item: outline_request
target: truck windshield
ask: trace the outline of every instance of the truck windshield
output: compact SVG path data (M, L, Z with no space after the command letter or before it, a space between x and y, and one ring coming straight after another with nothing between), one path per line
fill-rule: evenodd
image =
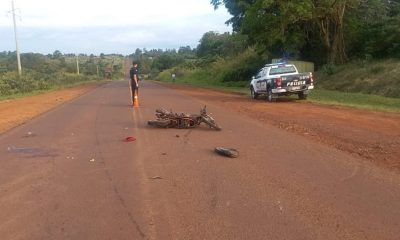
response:
M290 66L280 66L275 68L271 68L269 73L270 75L274 75L290 73L295 73L296 71L295 67L292 65L288 65Z

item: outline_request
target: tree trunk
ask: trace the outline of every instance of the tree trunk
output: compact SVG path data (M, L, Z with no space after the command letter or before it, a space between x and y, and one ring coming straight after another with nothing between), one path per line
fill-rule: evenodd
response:
M335 2L333 6L332 5L333 10L328 14L319 19L318 24L321 34L322 39L326 50L327 56L327 63L333 64L338 63L343 63L348 60L345 52L345 48L343 30L343 21L347 0Z

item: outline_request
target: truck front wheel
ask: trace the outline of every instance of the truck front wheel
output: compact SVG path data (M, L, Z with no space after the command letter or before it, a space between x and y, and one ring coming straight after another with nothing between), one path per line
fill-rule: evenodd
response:
M257 99L258 97L258 95L255 91L253 87L250 88L251 92L251 98L253 99Z

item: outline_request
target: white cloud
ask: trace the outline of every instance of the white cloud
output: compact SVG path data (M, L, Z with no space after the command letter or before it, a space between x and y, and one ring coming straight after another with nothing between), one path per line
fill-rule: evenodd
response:
M79 0L15 0L15 6L19 9L22 20L22 25L31 27L56 26L62 26L66 27L73 26L104 26L127 25L132 25L154 23L165 24L171 21L176 21L180 19L201 17L207 14L212 13L227 16L226 11L214 11L208 0L115 0L111 1ZM0 20L1 26L11 26L11 17L7 18L3 16ZM11 5L9 1L2 1L0 4L0 9L11 10Z
M131 48L169 48L189 45L195 47L204 32L211 31L223 32L232 29L223 23L231 17L223 7L215 12L209 0L115 0L111 1L77 0L14 0L17 11L22 20L17 22L22 51L39 52L52 52L57 49L65 52L88 51L92 53L109 52L129 53ZM5 14L11 7L11 1L0 0L0 34L8 34L0 37L0 51L11 50L13 38L10 33L13 26L11 14Z

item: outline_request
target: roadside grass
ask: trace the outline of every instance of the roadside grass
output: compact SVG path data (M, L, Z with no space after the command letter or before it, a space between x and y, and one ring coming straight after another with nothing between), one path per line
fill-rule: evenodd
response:
M45 93L51 92L64 89L72 88L80 86L95 84L101 84L109 81L111 80L90 80L88 81L77 82L75 83L66 85L58 86L53 86L50 88L43 90L36 90L28 92L22 93L18 93L10 95L0 95L0 101L16 99L26 97L38 95Z
M348 93L330 90L319 89L315 89L309 94L308 101L328 105L333 105L350 107L369 110L373 110L391 112L400 112L400 98L390 98L377 95L357 93Z

